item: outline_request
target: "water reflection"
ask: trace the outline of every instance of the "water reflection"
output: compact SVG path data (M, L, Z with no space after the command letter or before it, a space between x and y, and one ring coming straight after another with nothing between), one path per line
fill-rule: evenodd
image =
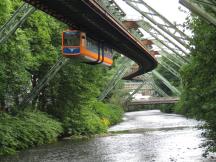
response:
M202 150L199 146L202 140L200 133L195 127L198 123L197 121L185 118L179 115L171 114L165 114L155 110L153 111L143 111L126 113L123 122L118 125L111 127L109 131L118 132L110 136L94 138L89 140L82 140L72 141L68 140L22 152L16 156L8 157L1 157L0 162L155 162L171 162L175 161L182 162L197 162L210 161L210 160L201 158Z

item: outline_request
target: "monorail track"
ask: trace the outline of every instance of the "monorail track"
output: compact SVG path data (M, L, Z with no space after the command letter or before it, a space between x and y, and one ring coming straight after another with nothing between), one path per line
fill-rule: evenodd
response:
M109 13L103 8L99 4L96 0L36 0L24 0L28 3L54 17L70 26L71 28L80 30L86 32L88 36L94 39L98 39L104 41L116 50L134 61L139 65L139 70L123 78L126 79L131 79L136 76L143 74L152 70L157 66L157 62L148 52L143 46L140 41L135 38L126 30L122 24L118 21Z

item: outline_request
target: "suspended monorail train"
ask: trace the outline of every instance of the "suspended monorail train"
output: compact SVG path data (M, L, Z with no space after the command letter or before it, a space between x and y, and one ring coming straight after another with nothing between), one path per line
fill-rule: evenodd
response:
M86 33L76 30L67 30L62 33L62 53L64 57L74 58L78 58L82 60L86 63L94 65L97 64L101 64L101 63L108 66L111 66L113 62L112 58L113 56L113 50L107 46L104 42L100 41L96 41L86 36Z

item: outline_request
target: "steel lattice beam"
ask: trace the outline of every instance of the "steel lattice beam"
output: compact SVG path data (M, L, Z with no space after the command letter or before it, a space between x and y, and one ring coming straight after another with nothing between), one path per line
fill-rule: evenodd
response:
M178 96L182 93L174 86L165 78L158 72L155 70L151 72L153 73L152 74L155 76L165 84L172 92Z
M23 3L21 7L19 7L9 20L0 28L0 44L7 40L10 36L12 34L16 31L16 29L20 27L23 23L36 9L32 6L26 3Z
M149 34L157 40L157 42L161 42L159 43L161 44L171 51L176 55L182 60L185 62L189 62L188 61L183 55L186 55L186 53L183 53L179 51L179 49L174 48L170 45L174 45L174 47L177 45L172 43L174 42L169 42L169 38L166 43L163 38L162 40L159 36L161 36L165 38L165 39L167 38L163 36L165 35L162 35L159 33L152 31L150 26L146 22L142 21L143 22L140 22L137 24Z
M124 57L122 61L121 60L121 65L117 70L117 71L113 77L109 82L103 91L98 98L98 100L102 101L110 92L119 82L126 73L127 71L131 66L133 62L134 61L132 61L129 59L125 57Z
M173 24L167 19L158 12L155 10L142 0L124 0L127 4L137 11L142 15L149 21L166 33L186 48L188 48L189 47L188 42L189 38L185 33L180 30ZM145 10L142 9L146 8L145 9Z
M181 4L187 8L194 13L206 20L216 26L216 17L215 17L209 13L203 8L201 4L200 5L191 0L179 0L180 4ZM208 6L213 10L216 14L216 7L212 6ZM207 0L203 0L203 2L210 2Z
M166 69L172 74L179 79L181 78L179 72L178 72L166 63L164 62L160 62L160 65Z
M138 21L138 25L146 31L147 32L152 34L150 35L153 35L158 38L159 38L159 36L163 37L165 42L166 39L166 42L172 44L179 52L180 50L182 54L187 55L188 55L188 53L185 48L183 48L176 43L177 42L171 39L167 36L161 31L152 25L150 23L143 20L142 21Z
M20 109L21 107L22 109L26 107L29 102L31 102L39 93L49 82L62 67L66 64L69 59L66 58L61 56L58 61L54 64L48 72L39 82L31 91L28 95L27 93L26 95L23 99L20 105Z

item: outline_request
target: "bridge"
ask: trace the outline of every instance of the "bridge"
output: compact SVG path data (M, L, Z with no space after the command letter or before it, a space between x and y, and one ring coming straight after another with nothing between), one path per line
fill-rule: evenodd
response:
M144 98L137 100L133 100L128 103L128 105L142 105L157 104L168 104L175 103L179 101L179 98L177 97L150 97L146 99Z
M179 101L179 97L150 97L148 98L141 98L137 100L134 99L126 102L124 106L124 110L127 111L134 111L141 110L145 108L152 108L150 107L154 108L154 109L157 108L157 105L164 104L174 104ZM149 107L147 106L151 106Z
M60 0L62 1L56 0L52 1L48 0L24 0L28 3L43 11L61 21L67 24L71 28L80 30L88 33L88 36L94 39L104 41L120 53L121 53L137 63L139 67L137 71L124 77L124 79L131 79L136 76L143 74L152 70L157 67L157 62L154 58L145 48L140 41L133 36L124 26L121 22L115 19L107 10L103 8L99 0L75 0L71 1L65 0Z
M188 36L178 29L178 26L172 23L142 0L125 0L125 3L139 13L143 18L139 20L123 20L126 14L114 0L75 0L71 1L65 0L56 0L52 1L46 0L23 0L31 5L24 4L18 9L7 23L0 28L0 43L7 39L21 24L34 12L36 8L41 10L61 21L65 23L72 28L82 30L88 33L88 35L94 39L105 41L109 44L118 52L123 54L129 58L129 59L123 58L121 62L120 61L121 66L100 95L99 100L103 100L110 91L114 88L124 75L127 70L132 66L130 59L137 63L138 67L136 70L132 69L132 74L130 73L123 79L130 79L138 75L149 72L157 66L157 62L155 58L155 51L152 51L152 44L159 49L159 54L167 59L169 63L180 67L188 62L184 56L188 55ZM36 87L32 91L25 101L28 102L37 95L40 91L67 61L65 58L60 58L57 62L44 77ZM211 23L215 25L215 18L211 16L211 12L206 11L199 2L195 3L189 0L179 0L182 4L199 15ZM156 71L149 73L160 80L177 96L180 94L179 90L175 87L165 78ZM163 90L154 83L154 79L152 77L147 83L161 96L168 96ZM179 73L168 64L159 61L160 65L176 77L180 78ZM140 77L143 82L142 86L136 86L135 94L141 89L145 82L143 78L148 78L149 74L146 74ZM139 29L141 29L148 33L153 39L149 40L145 38L143 32ZM213 12L215 12L215 7L211 6Z

